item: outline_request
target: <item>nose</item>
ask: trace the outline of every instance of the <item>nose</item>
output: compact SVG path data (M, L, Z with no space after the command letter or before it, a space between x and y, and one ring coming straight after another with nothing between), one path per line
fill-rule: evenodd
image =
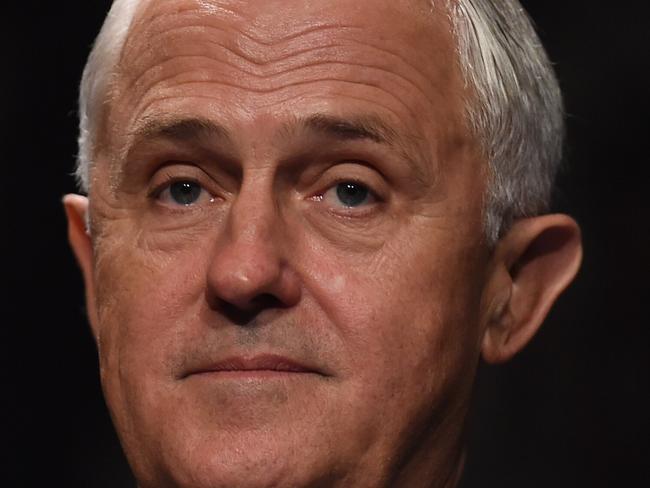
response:
M301 292L299 278L287 259L290 251L277 206L272 197L242 187L236 199L231 206L224 231L218 239L208 268L207 285L207 301L215 308L219 308L233 318L237 317L245 323L265 308L287 308L299 303Z

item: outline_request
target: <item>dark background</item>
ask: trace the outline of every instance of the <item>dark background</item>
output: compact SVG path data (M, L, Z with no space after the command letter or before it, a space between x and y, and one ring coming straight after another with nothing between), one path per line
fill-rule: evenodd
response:
M540 333L523 353L505 366L480 368L465 482L466 487L589 487L648 486L648 352L650 324L647 317L650 232L648 193L648 88L648 10L644 2L524 1L557 68L566 99L569 133L566 168L560 176L555 209L574 215L584 228L585 262L576 282L555 307ZM72 173L76 146L76 86L92 41L109 6L108 0L6 3L1 14L0 125L2 137L2 198L5 263L2 267L1 385L3 455L0 459L0 486L133 487L101 395L95 350L84 316L82 281L67 245L61 197L75 188Z

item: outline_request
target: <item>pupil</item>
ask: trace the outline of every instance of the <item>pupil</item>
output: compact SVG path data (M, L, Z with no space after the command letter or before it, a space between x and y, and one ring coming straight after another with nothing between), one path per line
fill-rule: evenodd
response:
M363 186L355 183L341 183L337 187L337 195L340 201L347 207L353 207L362 204L368 196L369 190Z
M201 187L195 183L189 182L175 182L170 187L170 192L174 201L182 205L189 205L195 202L199 198L201 191Z

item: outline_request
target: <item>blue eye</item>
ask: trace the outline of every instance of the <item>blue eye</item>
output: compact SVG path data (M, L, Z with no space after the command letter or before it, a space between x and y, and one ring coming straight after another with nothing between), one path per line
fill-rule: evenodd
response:
M181 205L190 205L196 202L200 196L202 191L201 186L193 182L185 181L172 183L169 188L171 198L177 203Z
M368 188L363 185L353 182L346 182L340 183L336 186L336 194L339 201L346 207L357 207L365 203L368 203L370 196L370 192Z
M372 191L366 185L353 181L344 181L333 186L322 195L322 200L332 207L341 207L349 209L357 208L375 203L376 199Z
M181 180L172 182L159 193L158 199L163 202L171 205L190 206L199 203L202 199L209 198L212 202L212 198L199 183L188 180Z

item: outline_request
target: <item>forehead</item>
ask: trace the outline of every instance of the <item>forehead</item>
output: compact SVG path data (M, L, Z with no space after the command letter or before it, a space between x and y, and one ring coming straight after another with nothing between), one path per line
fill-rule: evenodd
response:
M168 21L183 17L208 24L215 29L231 28L251 41L257 41L269 47L310 31L330 27L356 27L375 37L380 36L405 41L413 46L421 43L430 44L421 35L429 36L432 29L449 34L448 14L442 3L431 0L321 0L317 1L301 0L141 0L136 11L130 40L144 34L144 41L159 34L169 26ZM435 44L443 39L441 35L439 39L428 39Z
M266 0L248 1L218 0L145 0L139 7L122 52L112 93L113 106L108 111L118 113L123 118L117 126L133 128L139 121L161 112L189 111L211 118L216 114L222 119L237 112L239 117L279 115L283 112L299 115L301 110L339 111L359 106L365 112L370 107L392 122L413 128L431 124L444 118L449 128L462 112L463 85L456 61L455 47L447 12L427 0L371 0L347 1ZM339 107L333 107L332 99L339 102Z

